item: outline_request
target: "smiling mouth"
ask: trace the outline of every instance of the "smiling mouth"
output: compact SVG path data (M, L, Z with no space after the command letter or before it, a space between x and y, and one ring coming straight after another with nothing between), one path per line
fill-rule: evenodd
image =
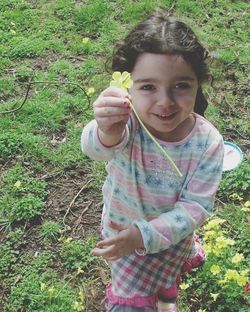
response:
M163 115L154 114L157 118L163 120L164 121L173 119L177 113L176 111L175 113L173 113L168 115L162 114Z

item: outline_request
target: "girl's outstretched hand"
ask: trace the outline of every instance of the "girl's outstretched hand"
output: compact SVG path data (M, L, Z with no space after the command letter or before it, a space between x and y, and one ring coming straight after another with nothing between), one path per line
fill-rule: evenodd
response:
M104 137L104 145L106 142L106 138L111 137L111 143L113 138L114 142L115 141L120 139L122 135L129 117L131 111L130 104L130 97L128 93L118 88L114 87L109 87L102 92L94 103L94 116L97 122L101 141ZM113 144L118 143L117 141Z
M103 258L107 260L112 261L116 260L123 256L127 255L135 251L135 249L143 248L144 246L142 237L140 231L136 226L130 225L121 225L111 222L110 222L109 226L118 232L117 236L110 238L105 239L97 243L96 247L93 249L92 254Z

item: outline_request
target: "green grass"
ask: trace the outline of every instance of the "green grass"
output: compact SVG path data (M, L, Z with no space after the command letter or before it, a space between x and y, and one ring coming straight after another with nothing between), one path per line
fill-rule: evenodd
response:
M100 303L104 284L100 282L99 270L106 270L106 266L89 253L97 238L85 230L91 230L92 224L85 224L81 231L77 232L82 220L79 216L84 208L93 201L95 207L100 201L101 186L105 176L105 164L91 161L81 153L79 143L82 127L94 116L83 91L75 85L66 85L65 81L77 84L86 90L93 86L97 92L90 98L92 103L110 80L110 74L105 71L105 62L112 53L113 43L120 39L142 18L158 6L169 8L192 26L208 50L213 82L205 86L205 92L210 104L206 117L215 124L227 140L235 142L245 150L249 147L250 130L249 125L250 100L246 96L248 90L247 67L249 63L248 31L249 5L246 1L170 0L109 1L99 0L74 1L70 0L38 1L0 0L0 112L20 106L23 101L29 80L52 82L32 84L28 98L23 107L14 113L0 115L0 311L86 311L90 312L101 311ZM216 202L216 215L226 219L226 232L237 241L231 252L242 252L247 257L246 251L249 244L246 214L242 209L249 199L249 157L246 153L244 164L230 173L224 174ZM235 294L228 295L222 291L227 308L221 299L218 308L209 295L214 289L205 267L190 277L190 288L181 293L180 312L196 311L207 308L206 312L213 311L235 311L231 301ZM65 228L62 221L71 201L82 186L91 181L76 199L67 216ZM246 311L246 298L242 294L236 306L241 312ZM65 193L75 184L71 199ZM199 295L195 295L197 288L203 289ZM58 192L63 185L65 192ZM56 202L65 203L63 208ZM93 295L99 291L99 298ZM90 38L84 43L83 38Z

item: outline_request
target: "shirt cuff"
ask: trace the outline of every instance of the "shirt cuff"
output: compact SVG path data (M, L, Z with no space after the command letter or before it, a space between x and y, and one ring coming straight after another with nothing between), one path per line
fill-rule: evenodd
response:
M150 224L146 221L142 219L138 220L134 220L132 224L138 228L140 230L142 237L144 245L144 248L140 248L135 251L138 255L145 255L149 253L151 244L152 244L152 230Z
M107 146L101 142L100 138L99 137L98 131L98 127L96 127L95 132L95 140L97 147L98 147L105 150L114 150L119 149L127 144L129 135L129 130L127 124L122 135L121 141L116 144L111 146Z

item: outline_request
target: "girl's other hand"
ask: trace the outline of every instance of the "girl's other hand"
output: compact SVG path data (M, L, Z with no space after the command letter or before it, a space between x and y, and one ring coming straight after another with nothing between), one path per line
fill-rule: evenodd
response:
M119 225L110 221L110 227L118 231L117 237L109 238L105 239L97 243L96 248L93 249L92 254L103 258L107 260L112 261L116 260L123 256L125 256L135 251L135 249L144 248L144 243L140 231L136 226L130 225Z
M110 136L121 137L125 128L127 122L131 111L130 105L129 94L118 88L114 87L109 87L102 92L94 103L94 116L97 122L100 132L105 136Z

